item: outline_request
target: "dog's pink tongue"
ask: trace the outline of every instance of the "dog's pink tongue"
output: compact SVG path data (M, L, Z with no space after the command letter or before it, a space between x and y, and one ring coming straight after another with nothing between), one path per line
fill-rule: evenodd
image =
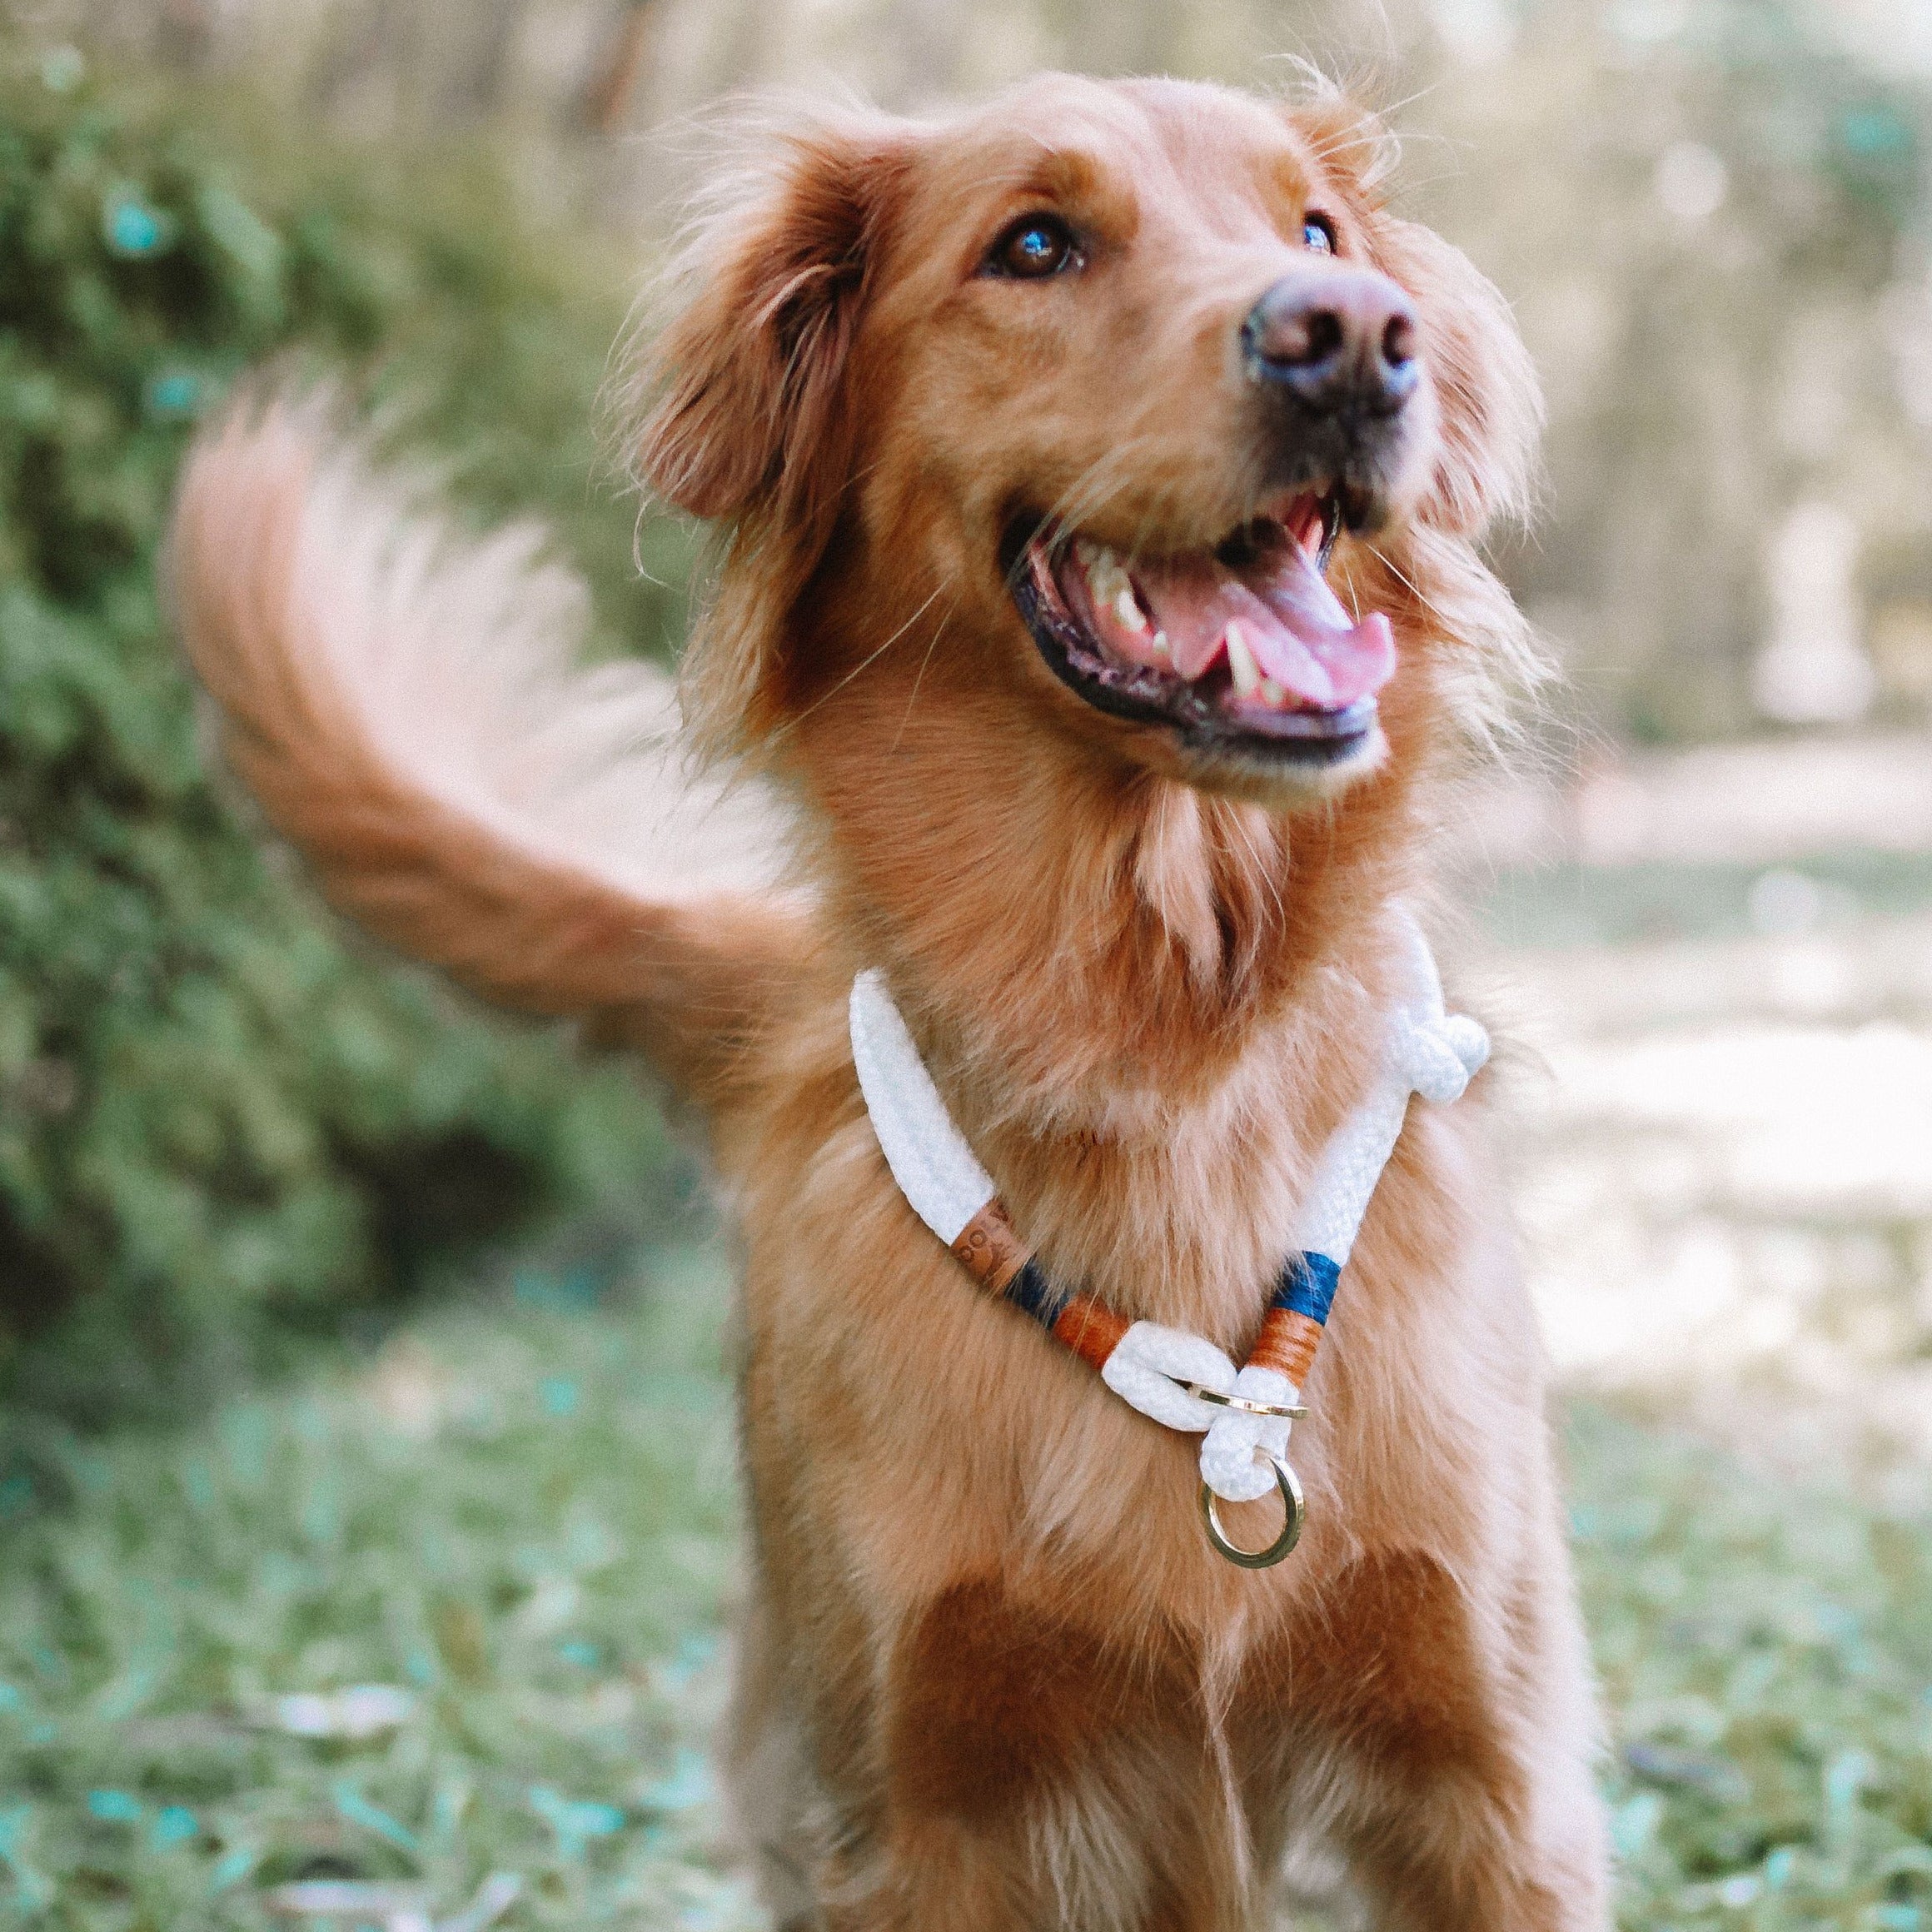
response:
M1135 575L1157 625L1167 634L1175 669L1190 681L1203 674L1226 650L1228 624L1236 622L1263 676L1278 682L1290 700L1311 708L1340 709L1379 691L1395 668L1392 634L1387 618L1379 612L1353 622L1301 545L1291 543L1267 555L1264 570L1239 576L1203 552L1135 566Z

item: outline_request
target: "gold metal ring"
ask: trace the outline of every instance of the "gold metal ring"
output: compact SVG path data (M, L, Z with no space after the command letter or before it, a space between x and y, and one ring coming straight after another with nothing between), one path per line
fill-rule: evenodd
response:
M1219 1555L1240 1567L1257 1570L1277 1565L1294 1550L1301 1535L1305 1515L1303 1493L1295 1471L1283 1457L1261 1451L1272 1466L1277 1485L1285 1507L1285 1521L1282 1531L1273 1542L1260 1551L1244 1551L1228 1538L1218 1519L1217 1500L1205 1481L1200 1486L1199 1507L1209 1541Z
M1257 1416L1301 1420L1310 1412L1305 1406L1270 1403L1230 1393L1221 1393L1197 1382L1187 1382L1180 1384L1186 1392L1211 1404Z

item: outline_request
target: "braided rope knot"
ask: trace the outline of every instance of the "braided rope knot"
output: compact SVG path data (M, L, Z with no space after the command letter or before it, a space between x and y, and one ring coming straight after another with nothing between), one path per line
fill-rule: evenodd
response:
M1227 1354L1201 1337L1144 1320L1131 1325L1102 1368L1103 1382L1135 1409L1177 1432L1206 1433L1200 1456L1203 1476L1217 1495L1227 1501L1256 1500L1274 1490L1271 1466L1257 1458L1260 1451L1285 1454L1292 1420L1222 1408L1189 1392L1188 1385L1279 1406L1292 1405L1297 1393L1286 1375L1254 1364L1237 1369Z
M1402 1101L1412 1091L1432 1103L1447 1105L1460 1098L1473 1077L1486 1061L1491 1046L1486 1031L1476 1021L1462 1015L1444 1015L1439 1006L1433 1014L1411 1007L1392 1014L1385 1052L1385 1069L1398 1085Z
M1292 1418L1260 1416L1242 1411L1217 1411L1204 1439L1199 1457L1202 1477L1216 1495L1227 1501L1254 1501L1273 1491L1276 1483L1268 1456L1284 1457L1293 1423ZM1251 1363L1242 1369L1233 1382L1235 1394L1276 1405L1293 1405L1299 1393L1286 1374Z
M1434 960L1413 921L1404 917L1399 926L1399 966L1408 980L1408 998L1389 1012L1382 1065L1367 1095L1336 1131L1319 1158L1295 1227L1294 1247L1346 1262L1377 1181L1401 1133L1412 1093L1439 1105L1458 1100L1491 1052L1487 1032L1471 1018L1447 1013ZM1102 1372L1104 1381L1133 1407L1172 1429L1205 1432L1199 1460L1202 1478L1216 1496L1230 1501L1257 1501L1275 1487L1271 1458L1285 1455L1292 1419L1223 1408L1188 1393L1182 1382L1277 1406L1297 1405L1300 1391L1281 1371L1252 1364L1237 1370L1230 1357L1201 1337L1142 1321L1130 1327Z
M1237 1372L1231 1358L1214 1344L1194 1334L1142 1319L1130 1325L1100 1371L1105 1384L1143 1413L1174 1430L1188 1433L1208 1431L1227 1413L1188 1391L1189 1382L1224 1395L1237 1392Z

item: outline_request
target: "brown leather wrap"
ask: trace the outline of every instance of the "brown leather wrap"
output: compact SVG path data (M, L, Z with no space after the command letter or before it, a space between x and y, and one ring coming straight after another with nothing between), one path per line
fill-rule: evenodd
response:
M951 1252L961 1261L983 1287L995 1294L1002 1293L1029 1258L1029 1251L1020 1241L998 1198L988 1202L971 1220L951 1244Z

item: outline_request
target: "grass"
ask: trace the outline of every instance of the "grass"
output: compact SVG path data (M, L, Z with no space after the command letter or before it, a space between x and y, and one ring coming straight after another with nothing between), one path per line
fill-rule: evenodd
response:
M1623 1870L1620 1919L1627 1927L1868 1928L1873 1932L1915 1932L1932 1924L1932 1532L1828 1494L1804 1495L1755 1477L1703 1446L1641 1431L1598 1412L1571 1417L1572 1522L1587 1616L1619 1745L1606 1780Z
M715 1357L719 1277L709 1256L668 1256L623 1306L590 1307L571 1282L526 1276L482 1312L433 1318L358 1364L336 1358L306 1385L242 1397L186 1432L39 1442L32 1479L13 1476L0 1578L0 1851L11 1871L0 1904L26 1924L77 1930L269 1925L272 1889L302 1878L409 1882L446 1919L498 1870L522 1881L507 1925L730 1927L757 1920L705 1850L716 1822L701 1754L722 1682L716 1636L732 1572L734 1472L727 1390ZM374 1684L394 1688L363 1705L403 1720L366 1737L304 1735L346 1713L286 1696Z
M600 1301L575 1280L530 1273L466 1308L426 1317L370 1354L326 1356L306 1382L239 1396L189 1427L85 1441L43 1433L0 1492L0 1915L63 1932L276 1925L276 1888L306 1879L383 1885L346 1924L446 1925L495 1873L517 1881L502 1926L735 1927L759 1920L715 1847L719 1820L700 1752L723 1690L719 1631L734 1576L734 1467L720 1348L722 1269L701 1247L660 1257L625 1293ZM1834 1498L1791 1496L1701 1449L1586 1411L1570 1425L1578 1561L1620 1746L1604 1772L1624 1865L1620 1916L1628 1928L1932 1929L1932 1535Z

